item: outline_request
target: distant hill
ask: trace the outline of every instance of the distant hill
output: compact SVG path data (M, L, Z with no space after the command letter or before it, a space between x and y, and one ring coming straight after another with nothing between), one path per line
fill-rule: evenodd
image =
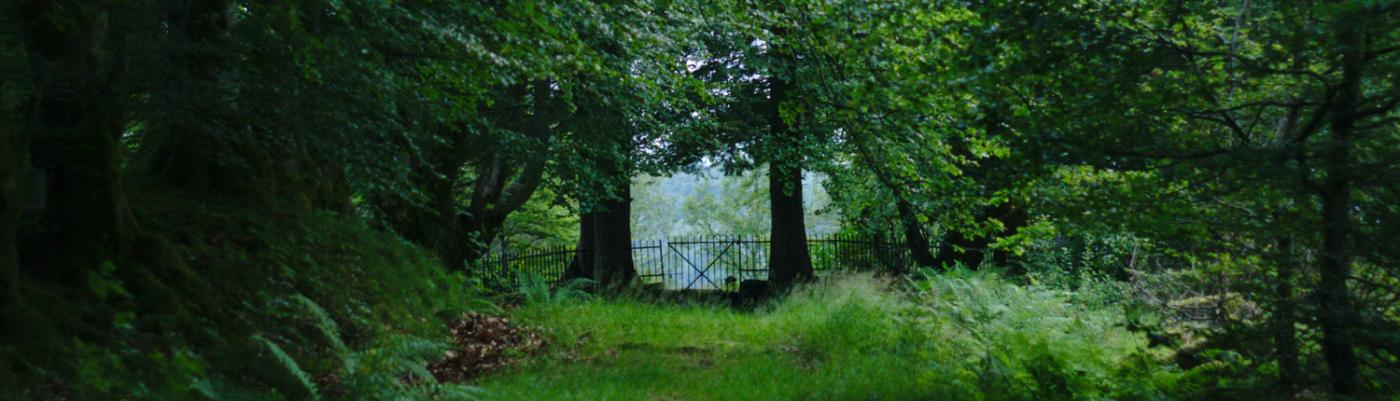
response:
M768 183L765 169L726 177L719 169L710 167L691 173L677 173L670 176L642 176L633 179L632 225L634 238L639 240L716 235L767 236L769 229ZM804 202L806 213L806 225L809 235L827 235L839 231L840 215L829 207L830 199L823 186L826 177L818 173L808 172L804 174Z

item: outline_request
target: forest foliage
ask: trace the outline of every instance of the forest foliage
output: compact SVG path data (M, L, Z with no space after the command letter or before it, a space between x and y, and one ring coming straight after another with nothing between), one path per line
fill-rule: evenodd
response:
M488 307L470 278L491 245L584 247L567 271L602 293L625 292L636 282L630 247L635 217L648 193L634 179L714 168L739 183L728 204L692 200L724 228L768 236L770 282L787 291L815 278L806 239L816 218L835 216L842 235L896 235L915 261L908 271L996 270L1022 288L991 279L966 288L957 274L921 281L926 315L957 321L970 313L1072 315L1058 290L1105 285L1126 327L1175 352L1176 368L1208 375L1200 384L1221 395L1390 400L1400 393L1400 129L1400 2L1389 0L1248 1L1224 0L1047 0L479 1L17 0L0 3L0 384L27 399L183 398L253 389L286 398L355 398L359 391L459 393L452 385L423 388L390 378L413 372L454 312ZM1109 364L1090 364L1064 382L1078 394L1127 397L1098 385L1103 377L1132 380ZM376 349L396 349L370 377L348 374ZM998 318L981 316L973 332L1014 338ZM1014 383L1039 361L1000 358ZM806 185L821 185L827 215L814 214ZM937 338L992 350L1001 338ZM994 305L998 296L1019 299L1039 312ZM766 210L766 222L755 221L734 204ZM951 295L986 303L947 308ZM1076 355L1098 352L1064 337ZM1040 358L1064 358L1057 350L1035 348ZM1109 323L1079 318L1091 333Z

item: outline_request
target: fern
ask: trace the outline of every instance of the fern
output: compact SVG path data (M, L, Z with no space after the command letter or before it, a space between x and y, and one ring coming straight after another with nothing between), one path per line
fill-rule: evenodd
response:
M351 393L360 394L362 399L405 400L433 399L444 400L471 400L479 398L477 389L467 386L440 384L426 368L426 362L441 355L446 349L446 345L440 342L409 336L389 337L381 346L349 354L345 360L347 371L346 383ZM412 377L417 380L404 381L403 377Z
M276 399L274 395L262 390L243 386L237 383L232 383L216 379L199 379L190 385L190 389L195 393L213 401L266 401L270 399Z
M306 296L300 294L296 294L291 297L309 313L317 327L330 343L337 353L343 354L348 352L348 348L340 338L338 325L321 306Z
M254 335L253 339L265 345L279 363L295 378L300 382L308 392L313 400L320 401L320 393L310 374L304 371L296 361L278 345L260 335Z
M564 280L559 286L554 289L554 302L578 301L592 299L593 295L587 291L590 288L595 284L593 280L582 278L573 278L575 279Z
M427 386L418 387L404 393L401 399L406 401L430 399L435 400L453 401L458 400L465 401L469 401L482 399L482 390L476 387L457 385L431 385Z
M928 376L928 380L946 380L949 388L964 386L951 377L972 377L969 394L985 394L991 399L1068 399L1072 397L1095 399L1150 398L1160 394L1159 380L1167 380L1177 375L1170 367L1153 364L1134 364L1125 362L1148 357L1145 339L1123 328L1126 319L1120 306L1087 299L1081 292L1034 286L1018 286L992 274L956 270L941 274L929 274L910 282L914 290L910 295L919 306L915 313L922 318L923 328L939 346L931 348L932 358L954 369ZM979 359L979 364L959 363Z
M313 322L317 329L330 343L333 361L338 362L344 388L338 389L364 400L417 400L421 399L462 400L477 399L474 388L440 384L427 368L428 362L441 356L448 348L444 342L409 336L388 336L373 347L353 352L341 339L339 327L326 310L310 298L298 294L279 301L300 306L296 313ZM320 390L307 372L280 347L262 336L253 338L266 346L277 360L305 387L313 400L320 400ZM219 400L229 399L210 383L200 383L195 390L212 399Z
M518 277L517 293L527 305L547 303L551 296L551 292L548 284L541 276L530 273L521 273Z
M526 305L550 304L591 299L592 295L585 290L593 285L593 281L585 278L577 278L563 281L556 286L552 286L550 281L539 275L527 272L521 272L518 277L517 294Z
M397 375L405 373L423 373L411 371L423 366L427 360L441 355L446 348L444 343L413 337L390 337L386 345L357 352L351 353L344 359L346 370L354 374L364 371L375 371L390 370L389 374Z

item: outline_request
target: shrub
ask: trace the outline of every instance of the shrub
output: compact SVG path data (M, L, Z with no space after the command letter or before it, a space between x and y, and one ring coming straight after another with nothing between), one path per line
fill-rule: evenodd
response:
M1170 399L1172 395L1192 388L1188 379L1164 361L1171 351L1149 349L1145 337L1127 330L1123 309L1114 304L1080 301L1081 296L1072 291L1011 284L994 274L955 271L941 274L928 274L911 281L911 298L916 305L914 322L929 336L925 357L931 366L920 379L947 399L988 400L1140 400Z

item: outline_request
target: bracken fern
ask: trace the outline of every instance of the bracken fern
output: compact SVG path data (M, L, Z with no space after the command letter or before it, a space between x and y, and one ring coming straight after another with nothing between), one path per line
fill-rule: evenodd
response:
M300 365L291 356L275 343L260 335L255 335L252 339L264 345L278 362L286 369L288 373L300 383L308 393L313 400L321 400L320 392L311 375L302 369Z

